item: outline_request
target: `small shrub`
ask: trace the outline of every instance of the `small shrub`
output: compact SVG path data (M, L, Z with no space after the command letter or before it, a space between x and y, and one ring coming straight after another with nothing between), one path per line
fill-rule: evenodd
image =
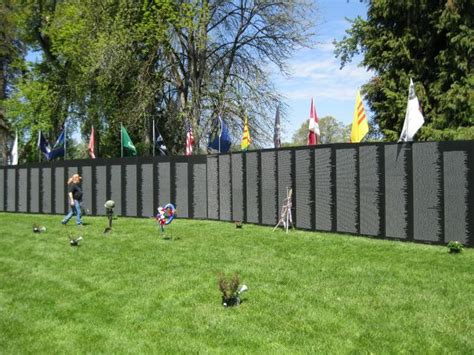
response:
M461 252L464 247L463 244L458 241L450 241L447 245L448 248L450 253L457 253Z
M218 286L222 296L222 302L224 306L228 306L238 304L240 303L239 294L239 287L240 279L238 274L235 272L231 278L226 277L223 273L218 273Z

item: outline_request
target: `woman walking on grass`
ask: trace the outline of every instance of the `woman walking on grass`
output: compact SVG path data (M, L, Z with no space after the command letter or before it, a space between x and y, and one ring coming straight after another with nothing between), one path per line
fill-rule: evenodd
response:
M76 225L82 225L81 214L81 208L80 204L82 200L82 190L80 185L82 177L78 174L74 174L68 181L68 200L70 208L69 212L64 218L61 223L65 224L71 219L73 215L76 215Z

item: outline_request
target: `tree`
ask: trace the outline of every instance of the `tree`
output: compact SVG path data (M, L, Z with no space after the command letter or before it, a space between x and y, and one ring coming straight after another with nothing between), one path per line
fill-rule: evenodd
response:
M65 121L80 128L84 138L88 140L91 124L95 127L100 157L117 156L120 151L119 126L124 123L141 155L150 150L151 121L156 120L169 150L175 154L183 151L185 138L184 121L191 120L195 137L203 142L212 120L218 113L224 117L236 141L240 140L244 115L248 116L255 143L261 145L271 138L274 110L281 98L273 87L266 67L272 62L284 72L286 61L295 48L309 44L312 2L304 0L275 1L233 0L126 0L122 1L114 0L11 0L22 4L15 9L20 20L21 40L31 49L41 51L39 63L30 63L23 76L15 81L13 94L6 104L8 118L16 127L25 129L25 139L30 139L28 151L34 152L34 138L40 129L54 138Z
M213 118L220 114L224 117L234 137L241 138L244 116L248 116L254 144L261 145L271 139L274 109L281 100L270 81L266 65L273 63L284 72L286 61L295 48L309 45L312 9L311 3L303 0L277 1L224 0L195 1L195 8L187 3L188 24L179 28L174 28L167 57L170 63L170 91L175 92L176 108L191 120L196 131L197 140L205 135Z
M350 134L350 125L346 125L342 122L338 121L332 116L326 116L319 119L319 126L321 135L320 138L320 142L323 144L338 143L349 142ZM292 138L292 143L295 145L306 145L308 134L309 120L310 119L306 120L294 134Z
M14 79L19 73L21 66L21 61L24 50L20 41L18 41L16 22L14 16L14 4L9 0L5 0L0 3L0 154L4 165L8 160L8 148L7 143L12 132L10 125L6 119L5 110L5 100L8 98L12 83Z
M336 54L341 60L342 67L349 62L355 54L362 53L364 57L361 63L373 72L375 76L362 88L366 99L382 132L387 140L395 140L399 137L403 124L406 106L409 80L413 78L426 122L417 135L420 140L461 139L474 139L474 75L472 61L474 50L474 3L470 0L426 1L368 0L368 16L366 21L359 17L355 19L343 40L336 43Z

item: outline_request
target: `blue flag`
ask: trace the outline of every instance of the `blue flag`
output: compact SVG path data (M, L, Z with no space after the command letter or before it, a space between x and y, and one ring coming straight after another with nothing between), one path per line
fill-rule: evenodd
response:
M38 142L38 147L48 161L55 158L60 157L64 157L65 153L65 130L63 129L58 138L52 149L49 143L42 133L43 132L39 131Z
M59 157L64 157L65 153L65 148L64 150L65 142L65 129L63 129L54 145L49 154L49 160Z
M209 140L208 145L209 151L213 153L227 153L230 149L232 143L230 137L228 129L223 119L219 115L213 122L213 127L209 136Z
M44 155L47 160L49 160L49 155L51 150L50 147L49 143L44 136L41 131L39 131L38 142L38 147L40 150Z

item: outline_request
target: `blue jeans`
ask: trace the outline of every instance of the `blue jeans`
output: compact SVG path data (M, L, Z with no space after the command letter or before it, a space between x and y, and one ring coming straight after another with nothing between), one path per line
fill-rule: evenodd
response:
M78 225L82 224L81 217L81 210L80 203L78 200L74 200L74 206L70 206L70 209L68 213L64 218L62 221L63 224L65 224L71 219L73 215L76 215L76 224Z

